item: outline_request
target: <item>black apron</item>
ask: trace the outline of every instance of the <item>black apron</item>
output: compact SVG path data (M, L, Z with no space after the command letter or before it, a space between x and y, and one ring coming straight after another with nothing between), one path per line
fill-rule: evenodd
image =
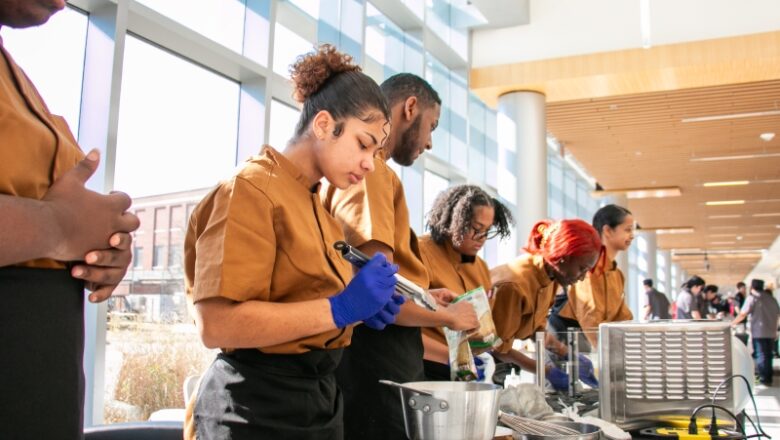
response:
M450 368L448 364L443 364L435 361L425 360L423 361L424 367L424 373L427 381L451 381L451 372Z
M0 347L2 351L2 366L0 370L0 437L4 440L39 439L81 439L83 430L84 381L83 366L84 334L84 281L72 278L67 270L5 267L0 269Z
M379 379L393 380L400 383L425 380L423 369L423 348L420 328L391 325L380 331L371 329L364 325L354 327L351 345L345 350L344 357L335 374L344 396L345 407L344 420L346 440L377 440L384 439L393 440L406 439L403 414L399 389L380 384Z
M198 439L208 440L221 439L231 440L262 439L339 440L343 438L343 402L333 374L344 350L318 350L300 354L265 354L252 348L219 354L202 378L198 391L193 414Z

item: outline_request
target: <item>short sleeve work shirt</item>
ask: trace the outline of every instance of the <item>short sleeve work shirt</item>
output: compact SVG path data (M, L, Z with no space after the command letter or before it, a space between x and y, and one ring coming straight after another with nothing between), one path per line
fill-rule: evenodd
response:
M185 264L187 289L194 303L208 298L222 297L237 301L297 302L330 297L342 291L351 278L352 268L333 248L333 243L344 238L340 226L322 207L316 187L312 188L296 166L283 155L266 145L259 157L252 157L235 177L220 185L205 197L192 213L185 241ZM257 348L266 353L300 353L315 349L339 348L348 345L352 331L350 326L274 346Z
M419 238L419 243L422 260L428 271L431 289L440 288L446 288L459 295L482 286L487 293L491 288L490 271L485 262L478 256L467 258L455 250L449 240L441 244L435 243L428 234ZM432 328L426 327L421 330L425 335L446 345L446 340L442 328Z
M553 303L555 291L558 285L551 280L545 271L543 257L526 254L509 263L491 269L491 277L493 284L493 317L497 332L503 343L497 350L501 353L510 352L514 339L526 339L545 328L549 311Z
M41 200L54 181L76 165L84 156L64 119L51 113L34 86L26 75L5 50L0 39L0 145L0 194ZM65 264L52 260L40 259L18 264L18 266L45 268L64 268Z
M569 287L567 303L561 308L560 317L576 320L583 329L589 329L598 328L599 324L606 322L624 321L633 319L633 315L625 301L625 277L614 261L605 265L597 266L595 270L587 274L585 279ZM598 336L593 332L584 333L591 344L596 345Z

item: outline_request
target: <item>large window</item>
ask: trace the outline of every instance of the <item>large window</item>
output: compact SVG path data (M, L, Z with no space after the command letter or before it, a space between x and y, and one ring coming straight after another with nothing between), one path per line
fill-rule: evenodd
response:
M117 163L115 187L135 197L141 197L213 186L216 182L229 176L235 166L236 158L239 85L229 80L137 38L129 36L126 43L117 143Z
M449 180L435 173L426 170L424 174L424 199L423 197L424 211L426 216L432 207L435 200L442 192L448 188L450 184Z
M296 60L299 55L312 51L314 47L313 43L307 40L278 22L275 27L275 33L273 57L273 71L282 76L289 78L290 76L289 68Z
M137 1L186 26L214 41L236 52L241 53L243 42L245 7L245 1L238 0L138 0Z
M24 30L1 29L5 45L34 81L53 112L64 116L76 134L82 117L83 148L105 148L105 180L95 185L127 192L135 199L131 208L141 219L141 228L134 233L133 262L106 309L90 306L88 311L108 328L105 336L89 321L87 362L99 370L86 372L89 385L103 384L105 389L88 392L86 424L145 420L160 409L185 407L182 385L186 377L202 373L215 354L203 348L185 302L183 244L191 211L217 182L230 177L249 152L257 153L265 140L280 151L293 134L300 112L290 104L291 86L277 76L289 78L289 67L299 55L310 52L317 42L331 42L351 54L378 83L397 72L410 72L428 79L444 101L439 126L433 135L433 149L407 168L388 162L403 181L412 229L422 234L424 214L429 211L435 197L450 185L467 182L485 187L514 210L520 197L516 183L517 158L513 126L469 92L467 69L468 48L462 3L445 0L364 1L286 0L140 0L130 3L129 17L124 17L124 2L80 1L84 8L99 8L91 27L88 14L72 8L53 17L44 27ZM555 217L583 215L594 206L578 176L560 159L550 162L552 209ZM515 258L529 231L513 231L514 239L488 242L483 255L492 266ZM162 412L154 416L181 418L181 413ZM85 71L92 80L82 85Z
M295 108L289 106L277 100L272 100L270 117L271 117L269 137L269 144L279 151L283 150L288 140L293 137L297 123L300 117L300 112Z
M144 420L158 409L183 407L182 384L186 376L199 374L213 355L202 347L186 306L183 267L183 245L187 222L187 204L198 201L210 187L231 175L236 164L239 93L239 84L136 37L128 36L126 42L119 113L115 186L134 197L134 206L141 220L141 228L135 234L136 258L126 279L109 304L106 355L106 397L104 415L106 422ZM142 249L146 249L152 258L145 258Z
M3 38L4 45L30 78L44 99L51 112L64 117L74 135L78 135L79 122L87 27L87 15L78 10L68 7L62 12L54 15L45 26L38 28L14 29L3 26L1 34Z

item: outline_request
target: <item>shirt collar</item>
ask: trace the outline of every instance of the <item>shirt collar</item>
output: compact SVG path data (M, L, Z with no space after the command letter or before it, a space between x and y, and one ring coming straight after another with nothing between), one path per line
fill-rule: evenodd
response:
M553 282L550 278L545 267L543 255L532 255L532 265L538 270L535 270L535 276L537 281L541 287L545 287Z
M469 256L462 254L455 249L452 244L450 239L445 239L444 248L449 260L453 264L460 264L458 263L469 264L476 262L476 256Z
M309 191L313 193L318 193L322 182L318 182L312 187L308 179L294 163L281 153L269 145L264 145L261 151L261 155L265 155L275 162L275 163Z

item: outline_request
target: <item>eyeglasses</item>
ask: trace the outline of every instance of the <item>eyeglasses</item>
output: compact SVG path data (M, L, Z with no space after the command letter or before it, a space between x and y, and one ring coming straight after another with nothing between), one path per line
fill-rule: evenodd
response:
M493 228L489 228L486 230L482 230L478 229L473 226L470 226L469 229L471 231L473 240L491 239L496 237L499 233L498 229Z

